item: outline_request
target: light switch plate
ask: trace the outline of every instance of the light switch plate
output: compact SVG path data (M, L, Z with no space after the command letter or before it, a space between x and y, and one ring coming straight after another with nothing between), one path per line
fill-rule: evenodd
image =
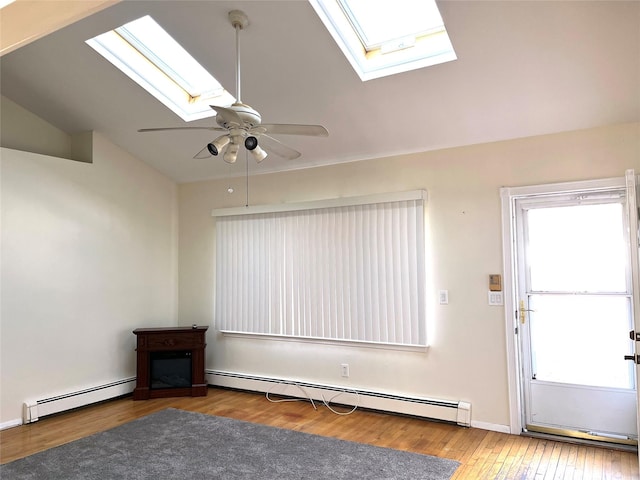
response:
M494 306L501 306L504 304L503 297L503 292L489 291L488 294L488 301L489 305Z
M448 290L440 290L438 293L439 304L443 305L447 305L449 303L448 294Z

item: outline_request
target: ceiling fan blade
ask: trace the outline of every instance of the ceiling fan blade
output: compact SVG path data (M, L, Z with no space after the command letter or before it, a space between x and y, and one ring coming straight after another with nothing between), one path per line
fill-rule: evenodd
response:
M289 160L298 159L301 155L301 153L288 146L284 144L278 140L268 135L264 134L260 134L258 143L266 152Z
M244 122L243 121L234 110L227 108L213 105L209 105L222 119L224 124L228 124L238 126L243 126Z
M267 133L272 134L300 135L311 136L326 137L328 136L328 132L325 127L318 125L287 124L286 124L260 124L260 127L265 128Z
M205 146L202 150L197 153L193 158L196 159L203 159L208 158L212 155L211 154L209 151L207 146Z
M138 129L137 131L142 133L147 132L165 131L178 130L199 130L222 131L226 131L225 129L218 127L198 127L192 126L194 127L172 127L152 128L148 128Z

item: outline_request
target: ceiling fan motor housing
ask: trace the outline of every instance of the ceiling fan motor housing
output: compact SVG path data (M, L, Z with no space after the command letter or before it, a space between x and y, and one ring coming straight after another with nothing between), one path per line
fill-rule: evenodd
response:
M228 108L234 111L244 123L244 125L235 125L226 121L221 115L217 115L216 120L218 124L224 128L240 127L241 128L250 128L261 124L261 116L258 112L248 105L241 103L235 103Z

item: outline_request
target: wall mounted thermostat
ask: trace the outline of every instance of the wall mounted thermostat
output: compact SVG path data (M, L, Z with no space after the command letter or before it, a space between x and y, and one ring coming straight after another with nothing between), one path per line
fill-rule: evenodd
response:
M489 277L489 290L492 291L502 291L502 279L500 274L490 274Z

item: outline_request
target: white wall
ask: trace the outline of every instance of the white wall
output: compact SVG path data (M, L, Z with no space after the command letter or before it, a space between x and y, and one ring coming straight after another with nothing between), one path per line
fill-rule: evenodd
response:
M468 401L472 403L472 421L476 424L509 425L504 308L487 305L488 274L503 273L499 187L515 186L621 176L628 167L640 170L640 123L596 129L566 133L311 169L251 177L250 186L250 204L269 204L418 189L429 190L428 225L431 241L431 347L424 353L282 341L221 337L212 327L208 333L207 368L309 381L436 398ZM179 319L182 324L195 323L214 326L214 221L210 214L213 208L245 205L244 178L183 184L179 186ZM433 300L438 289L449 289L449 306L436 305ZM350 379L340 378L340 363L350 363ZM226 193L230 185L236 191L232 194Z
M1 305L0 336L1 362L0 423L9 423L21 417L22 403L28 399L38 399L135 376L135 337L131 331L137 327L175 325L177 317L177 189L175 183L111 143L99 134L93 134L93 163L81 163L54 157L3 148L1 152Z
M13 149L21 150L64 158L71 158L72 140L70 135L43 120L6 97L0 95L0 125L1 129L0 146Z

